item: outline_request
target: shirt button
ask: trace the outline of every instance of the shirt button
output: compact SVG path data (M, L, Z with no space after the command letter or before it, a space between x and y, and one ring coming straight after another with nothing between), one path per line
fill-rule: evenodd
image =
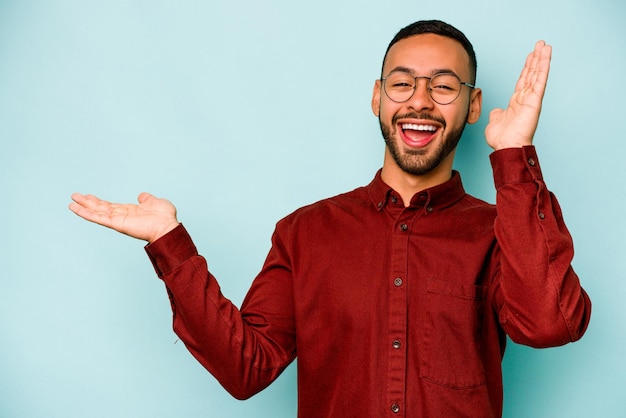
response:
M401 347L401 343L400 340L396 339L397 340L393 340L392 345L393 348L395 349L399 349Z
M396 403L395 403L391 405L391 411L394 413L398 413L400 412L400 408L398 404Z
M382 208L383 206L383 202L378 202L377 206L378 208Z
M391 199L391 200L393 203L397 203L398 200L396 196L392 196Z
M407 231L408 229L408 225L406 224L402 224L401 223L400 228L403 231Z
M403 280L402 279L398 277L399 278L394 279L394 285L397 287L401 286L403 282Z
M433 207L431 206L429 206L426 208L427 212L431 212L433 211Z
M544 219L545 218L545 214L542 212L538 212L538 216L540 219Z
M535 160L533 158L529 158L528 161L528 163L529 165L534 167L536 164Z

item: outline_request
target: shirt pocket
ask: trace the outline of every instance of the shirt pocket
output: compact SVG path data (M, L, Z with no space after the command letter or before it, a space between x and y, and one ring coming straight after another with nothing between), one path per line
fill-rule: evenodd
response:
M475 387L485 384L485 374L481 358L480 338L485 298L487 293L487 287L428 278L426 300L427 310L422 333L422 354L420 362L420 376L424 379L440 385L455 389L461 389Z

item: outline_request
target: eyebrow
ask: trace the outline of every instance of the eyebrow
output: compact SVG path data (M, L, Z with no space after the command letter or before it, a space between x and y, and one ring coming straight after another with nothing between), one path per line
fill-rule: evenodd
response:
M387 74L387 76L392 73L397 72L401 72L409 74L415 77L415 73L413 69L406 67L402 66L398 66L394 68ZM436 68L438 69L433 69L431 72L431 76L438 74L445 73L453 74L458 77L460 78L456 72L451 69L447 68Z

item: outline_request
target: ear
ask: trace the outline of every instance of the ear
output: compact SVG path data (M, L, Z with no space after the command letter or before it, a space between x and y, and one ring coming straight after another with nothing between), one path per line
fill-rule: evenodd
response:
M380 113L380 109L381 89L381 82L380 80L376 80L373 90L372 98L371 103L372 110L375 116L379 117Z
M480 88L476 88L471 91L469 110L467 119L467 123L472 124L476 123L478 121L481 114L482 106L482 92Z

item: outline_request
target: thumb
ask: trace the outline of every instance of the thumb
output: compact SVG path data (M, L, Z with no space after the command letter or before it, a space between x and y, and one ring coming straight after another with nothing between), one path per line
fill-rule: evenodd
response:
M143 192L139 194L138 198L137 198L139 203L144 203L150 199L154 198L154 196L149 193L145 192Z
M499 108L494 108L489 114L489 121L492 121L499 118L500 115L504 112L503 109Z

